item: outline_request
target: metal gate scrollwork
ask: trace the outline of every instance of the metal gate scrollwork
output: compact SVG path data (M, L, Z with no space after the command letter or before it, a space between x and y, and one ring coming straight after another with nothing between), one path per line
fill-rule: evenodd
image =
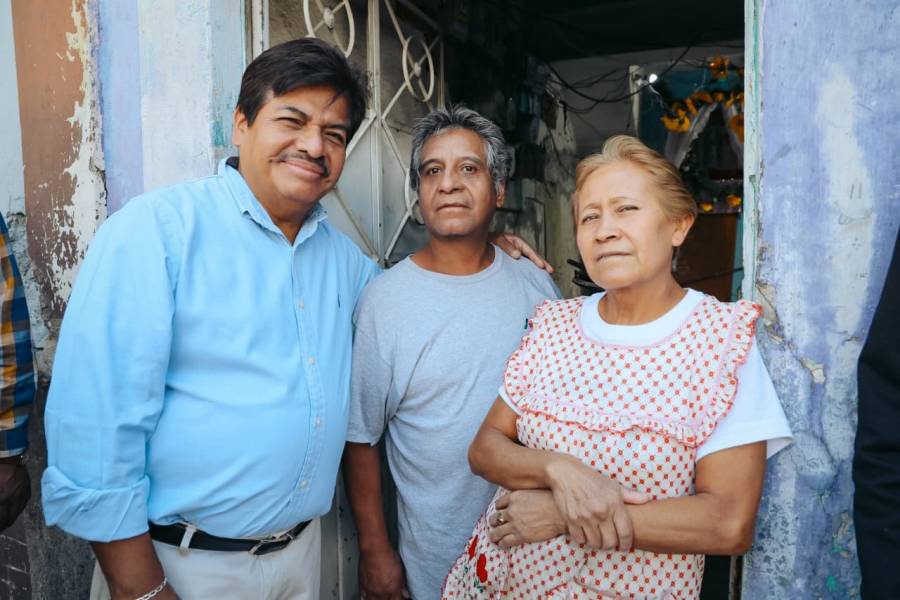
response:
M301 36L316 36L337 47L355 64L365 67L370 78L371 95L369 108L359 129L348 147L345 169L337 186L323 201L332 221L353 239L368 254L383 264L392 264L416 248L424 238L416 197L409 188L408 166L412 126L415 120L444 102L442 34L437 21L409 0L251 0L254 7L251 12L252 46L256 54L273 43ZM356 30L356 23L366 23L365 30Z
M328 41L340 49L348 58L352 52L355 40L355 26L353 17L353 13L348 0L344 0L340 2L333 8L324 6L321 0L313 0L322 14L322 19L314 25L310 15L310 0L303 0L303 11L305 23L309 36L319 37L319 32L323 24L330 31L333 39ZM349 39L346 45L342 44L336 32L335 21L337 13L343 8L349 23L348 29L349 33Z

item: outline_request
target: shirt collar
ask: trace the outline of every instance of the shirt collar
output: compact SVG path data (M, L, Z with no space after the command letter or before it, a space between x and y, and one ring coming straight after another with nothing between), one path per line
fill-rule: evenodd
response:
M218 174L225 178L240 211L247 215L261 227L278 235L283 235L279 228L275 225L268 213L255 196L243 177L238 170L238 157L234 156L220 160ZM327 212L318 201L306 218L294 242L294 247L312 236L318 229L319 223L327 218Z

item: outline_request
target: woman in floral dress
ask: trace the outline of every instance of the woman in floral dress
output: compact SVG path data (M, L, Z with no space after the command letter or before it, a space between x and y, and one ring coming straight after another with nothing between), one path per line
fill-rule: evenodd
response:
M750 547L767 458L789 443L791 432L753 338L760 307L749 302L726 303L678 285L671 272L673 250L682 244L696 216L696 206L672 164L634 138L619 135L578 165L573 203L578 248L590 277L607 291L590 297L544 303L535 313L530 330L508 362L500 394L468 452L471 468L501 487L445 581L443 598L698 598L705 554L740 554Z

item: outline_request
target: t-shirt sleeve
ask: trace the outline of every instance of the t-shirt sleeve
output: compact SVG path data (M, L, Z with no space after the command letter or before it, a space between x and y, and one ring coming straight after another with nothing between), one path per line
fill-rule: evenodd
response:
M545 298L554 300L562 298L561 292L551 276L545 271L541 271L539 277L539 286L543 293Z
M748 353L746 362L738 368L737 377L738 385L732 407L697 451L697 461L714 452L761 441L767 441L767 459L791 443L793 436L781 404L754 340Z
M355 305L358 305L363 294L366 288L370 282L383 272L380 266L370 258L366 256L354 246L354 254L356 259L358 272Z
M376 327L377 317L374 313L378 303L368 301L365 292L356 310L352 360L349 414L347 438L348 442L375 444L381 439L389 421L396 411L396 403L392 393L393 385L393 371L388 360L383 356L387 348L379 337Z
M522 413L522 402L530 391L540 358L540 342L543 337L543 314L550 302L546 302L537 308L535 314L529 321L529 330L523 337L518 348L509 358L506 365L503 378L503 383L500 388L499 395L510 408L518 414Z

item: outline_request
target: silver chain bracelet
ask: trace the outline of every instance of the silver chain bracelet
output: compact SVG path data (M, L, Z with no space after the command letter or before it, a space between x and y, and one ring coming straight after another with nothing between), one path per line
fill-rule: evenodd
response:
M155 597L163 591L168 584L167 577L164 576L163 580L157 587L143 595L137 598L136 600L150 600Z

